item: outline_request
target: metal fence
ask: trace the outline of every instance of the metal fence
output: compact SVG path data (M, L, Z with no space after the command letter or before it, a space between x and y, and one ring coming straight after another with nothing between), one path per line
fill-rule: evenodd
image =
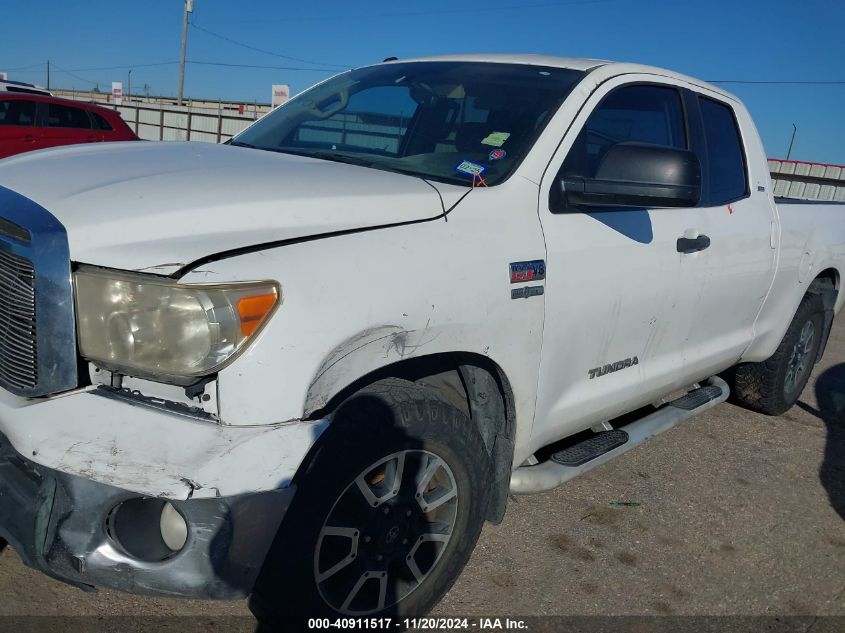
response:
M136 96L124 97L122 103L114 104L110 94L86 92L55 90L54 95L91 103L119 111L122 117L139 137L146 140L193 141L216 143L225 141L271 110L270 104L238 102L187 100L184 105L177 105L172 98Z
M223 113L222 109L216 112L205 110L197 111L189 109L174 109L145 104L130 104L126 105L113 106L140 138L147 140L180 141L196 141L214 143L219 143L227 140L247 127L259 116L257 112L244 115Z

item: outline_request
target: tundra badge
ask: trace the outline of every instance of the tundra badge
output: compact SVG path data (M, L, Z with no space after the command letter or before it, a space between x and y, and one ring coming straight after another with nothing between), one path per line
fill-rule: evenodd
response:
M611 364L607 364L602 367L589 370L589 378L592 379L599 377L627 368L638 365L639 361L637 355L632 358L628 358Z

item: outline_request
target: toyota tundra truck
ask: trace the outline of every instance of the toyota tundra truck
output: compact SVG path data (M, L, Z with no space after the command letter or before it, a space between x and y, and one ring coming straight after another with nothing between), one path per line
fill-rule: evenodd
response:
M764 415L781 415L799 399L845 299L845 206L775 201L764 150L749 113L737 97L699 80L645 65L542 56L470 55L391 61L341 73L277 108L226 143L117 143L46 150L0 160L0 535L29 566L80 588L108 587L140 594L226 599L247 598L260 621L272 627L291 617L410 617L424 614L444 595L466 564L484 522L501 522L509 495L547 491L730 398Z

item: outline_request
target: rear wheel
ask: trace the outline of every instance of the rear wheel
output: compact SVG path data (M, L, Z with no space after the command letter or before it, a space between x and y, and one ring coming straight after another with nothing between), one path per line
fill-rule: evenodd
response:
M802 301L779 347L772 357L760 363L745 363L734 368L732 372L732 399L738 404L755 411L770 415L781 415L790 409L797 401L806 386L819 353L824 325L824 305L820 294L808 293Z
M411 617L425 614L453 584L474 549L486 512L492 469L480 435L465 415L418 384L389 378L362 390L338 409L331 425L296 478L297 492L256 585L249 605L266 629L296 628L307 617Z

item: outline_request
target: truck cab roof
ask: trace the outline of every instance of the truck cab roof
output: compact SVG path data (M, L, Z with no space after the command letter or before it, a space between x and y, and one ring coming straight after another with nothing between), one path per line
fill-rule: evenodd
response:
M399 59L393 62L419 62L452 61L500 63L554 67L590 72L602 69L610 76L639 73L660 75L684 81L696 86L708 89L734 101L740 101L734 95L705 81L667 69L643 64L577 57L568 57L532 54L490 53L488 54L456 54Z

